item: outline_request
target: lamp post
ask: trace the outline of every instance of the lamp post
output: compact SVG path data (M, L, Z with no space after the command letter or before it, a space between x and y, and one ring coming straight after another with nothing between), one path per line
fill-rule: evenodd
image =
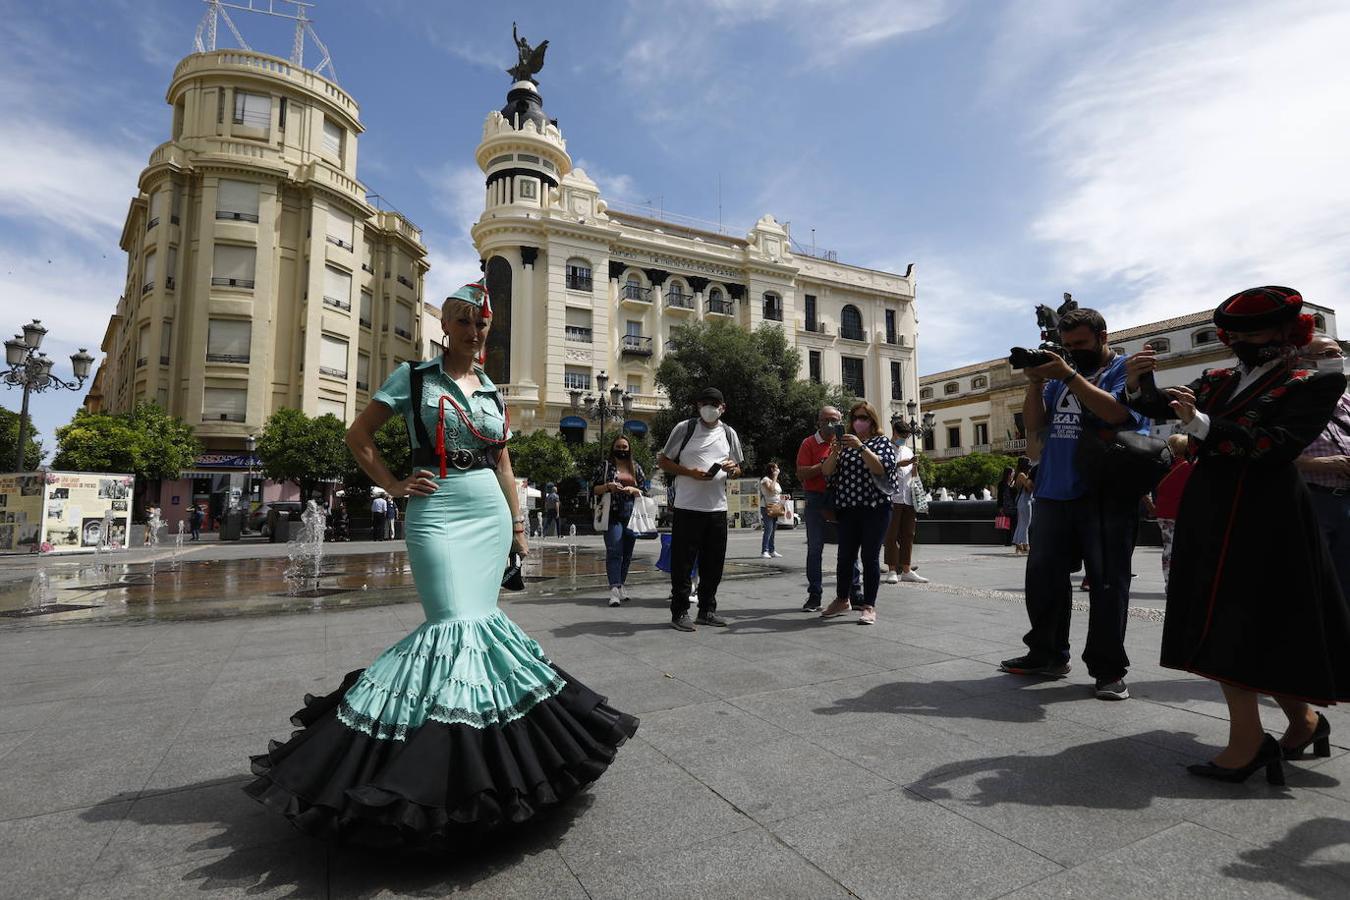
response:
M251 516L252 510L252 494L254 483L254 466L256 446L256 436L251 434L245 437L245 447L248 458L248 464L246 480L246 498L244 506L246 516Z
M600 429L599 442L603 446L606 422L611 421L620 423L626 419L631 412L633 401L632 395L626 392L616 383L606 391L610 379L602 370L596 377L598 396L584 395L580 389L568 390L571 408L574 413L583 415L599 424Z
M918 403L911 398L906 405L908 420L898 413L892 416L891 423L894 431L911 439L912 448L917 456L918 450L917 442L920 437L926 437L934 431L936 420L935 414L931 412L925 412L922 417L922 422L917 417Z
M37 319L22 327L22 333L5 342L6 362L7 367L0 379L8 387L21 387L23 392L18 432L15 471L24 471L24 453L27 436L27 422L31 393L58 389L79 390L87 378L94 358L83 347L70 357L75 381L66 381L51 373L55 361L38 351L48 330Z

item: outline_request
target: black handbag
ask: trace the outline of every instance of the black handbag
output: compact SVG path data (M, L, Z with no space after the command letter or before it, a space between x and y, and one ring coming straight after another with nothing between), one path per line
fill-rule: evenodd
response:
M521 556L513 551L508 556L508 561L501 582L501 588L512 591L522 591L526 589L522 574L523 560Z
M1152 492L1170 469L1172 458L1165 439L1103 424L1085 421L1078 443L1076 458L1081 476L1091 492L1127 501L1138 501L1144 494Z

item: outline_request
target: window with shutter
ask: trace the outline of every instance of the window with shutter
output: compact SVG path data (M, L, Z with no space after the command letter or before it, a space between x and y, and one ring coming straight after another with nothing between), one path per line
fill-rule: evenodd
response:
M216 219L255 222L259 222L259 187L257 183L221 179L218 185L217 192Z
M319 398L317 404L317 410L319 415L332 415L345 423L346 419L346 405L345 401L340 401L327 398Z
M177 247L171 246L167 249L166 266L165 286L167 290L173 290L175 287L175 282L177 266Z
M325 117L323 127L322 152L336 160L340 163L342 159L342 147L344 135L344 129L332 120Z
M270 128L271 114L271 99L270 95L252 93L241 91L236 89L234 93L234 105L233 124L266 131Z
M142 294L148 293L154 289L155 284L157 256L155 251L152 249L145 252L144 259Z
M241 422L245 421L247 400L247 388L213 388L209 387L204 389L203 408L203 421L224 421Z
M411 339L413 335L412 330L412 311L406 304L396 303L394 306L394 330L396 334L406 339Z
M327 230L327 241L348 250L354 250L353 238L354 234L354 220L352 216L335 209L330 209L328 213Z
M148 324L141 327L138 332L137 349L136 367L140 368L146 365L148 361L149 349L149 326Z
M351 308L351 298L352 278L351 274L331 266L325 266L325 282L323 300L324 305L333 307L349 312Z
M321 335L320 352L320 373L332 377L345 379L348 374L348 341L326 335Z
M371 292L363 289L360 296L359 320L359 324L368 328L372 326L372 315L373 297Z
M254 285L256 258L256 248L251 246L224 244L215 244L211 285L252 289Z
M841 358L841 370L843 387L854 397L865 397L864 359L846 356Z
M358 357L356 386L358 390L369 390L369 381L370 359L369 355L365 354L359 354Z
M171 320L165 320L162 325L160 351L160 356L159 361L161 365L169 365L172 342L172 334L173 324Z
M592 314L590 310L567 307L565 311L564 337L566 341L584 343L593 343Z
M210 319L208 330L207 362L246 363L250 362L251 324L248 320Z
M565 366L564 377L564 388L568 390L576 390L589 391L591 387L591 370L587 368Z

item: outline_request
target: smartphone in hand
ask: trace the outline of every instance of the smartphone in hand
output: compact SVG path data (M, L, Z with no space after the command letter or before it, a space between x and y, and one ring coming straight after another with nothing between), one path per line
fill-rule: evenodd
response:
M834 435L836 440L841 440L845 433L845 426L841 423L835 423L833 426Z
M722 471L723 465L721 462L716 462L709 467L707 473L710 478L715 478L718 473Z

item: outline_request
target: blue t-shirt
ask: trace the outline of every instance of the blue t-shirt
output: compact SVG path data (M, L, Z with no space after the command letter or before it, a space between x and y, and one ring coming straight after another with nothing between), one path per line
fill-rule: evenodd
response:
M1085 414L1096 424L1097 418L1082 408L1079 399L1059 380L1052 380L1045 385L1043 399L1047 414L1047 435L1041 452L1038 475L1035 480L1035 497L1053 500L1073 500L1087 493L1077 465L1077 444L1083 431ZM1124 355L1116 354L1099 375L1091 379L1101 390L1118 397L1123 393L1126 375ZM1150 420L1130 409L1132 429L1128 423L1121 427L1144 434L1150 433Z

